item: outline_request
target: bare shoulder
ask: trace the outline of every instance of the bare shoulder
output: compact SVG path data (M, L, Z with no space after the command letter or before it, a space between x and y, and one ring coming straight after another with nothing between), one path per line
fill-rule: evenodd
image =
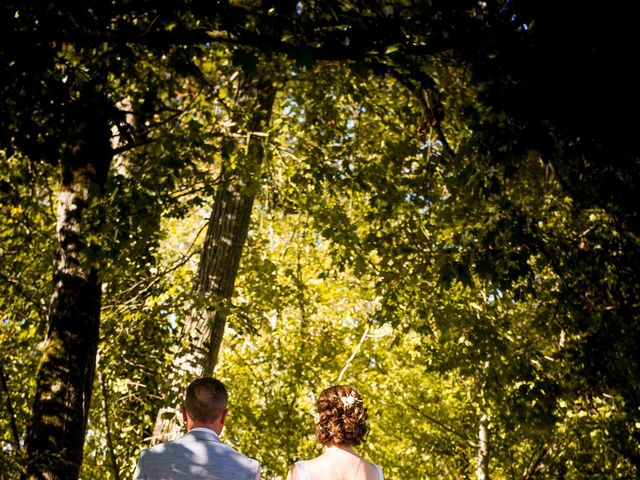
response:
M302 478L308 477L311 478L329 478L332 476L330 466L327 462L321 455L312 459L304 461L304 471L302 475L301 474Z
M377 479L379 478L378 473L379 470L377 465L371 462L365 460L364 462L363 460L364 469L366 476L367 479Z
M286 479L287 480L299 480L298 471L297 466L294 464L290 466Z

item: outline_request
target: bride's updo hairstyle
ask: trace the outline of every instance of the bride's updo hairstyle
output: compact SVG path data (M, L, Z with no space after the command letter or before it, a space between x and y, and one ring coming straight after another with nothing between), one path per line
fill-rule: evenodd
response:
M318 417L316 425L316 436L319 443L326 446L357 446L362 442L369 430L367 424L368 415L364 407L360 393L354 387L338 385L330 387L323 391L318 398L316 404L318 412Z

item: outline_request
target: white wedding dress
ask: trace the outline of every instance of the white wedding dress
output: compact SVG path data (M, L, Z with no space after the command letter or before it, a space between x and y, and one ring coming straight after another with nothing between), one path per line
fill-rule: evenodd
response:
M306 461L300 461L295 463L300 480L313 480L309 476L306 469ZM378 465L375 465L378 473L378 480L384 480L382 470Z

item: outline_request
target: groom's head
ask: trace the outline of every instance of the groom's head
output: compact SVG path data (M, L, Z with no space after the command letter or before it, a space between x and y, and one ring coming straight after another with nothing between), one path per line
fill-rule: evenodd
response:
M196 379L187 388L184 405L184 409L186 413L195 423L202 424L211 424L221 417L226 410L228 398L228 395L225 387L218 379L208 377Z

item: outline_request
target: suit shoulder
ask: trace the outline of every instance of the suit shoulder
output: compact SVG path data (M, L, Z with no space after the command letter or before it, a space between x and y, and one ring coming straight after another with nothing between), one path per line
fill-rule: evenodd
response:
M141 453L141 456L146 454L147 455L153 454L164 453L173 449L177 446L179 440L180 439L176 440L160 443L156 445L143 449Z
M234 455L247 461L252 462L258 462L257 460L250 457L236 450L232 447L223 443L224 448L228 449Z
M232 447L228 445L224 444L220 444L228 453L228 455L233 457L234 461L254 471L259 467L259 462L255 459L247 456L236 450Z

